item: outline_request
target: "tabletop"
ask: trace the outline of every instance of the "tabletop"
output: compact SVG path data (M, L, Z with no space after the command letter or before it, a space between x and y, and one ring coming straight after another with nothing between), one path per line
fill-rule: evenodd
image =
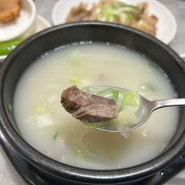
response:
M159 1L167 7L174 16L175 19L177 24L177 31L175 36L171 43L168 45L180 55L185 53L185 0L157 0ZM1 146L0 147L0 185L26 185L26 184L13 167L8 159ZM52 18L51 14L52 14L53 9L58 0L36 0L33 2L35 2L37 10L37 14L41 16L53 25ZM185 179L185 166L184 169L180 172L174 176L168 181L164 184L167 185L184 185Z

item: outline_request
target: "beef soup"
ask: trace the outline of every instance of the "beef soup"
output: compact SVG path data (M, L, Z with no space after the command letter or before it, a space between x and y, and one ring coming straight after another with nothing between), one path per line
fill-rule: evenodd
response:
M94 43L81 43L59 48L43 55L24 73L17 86L14 98L14 113L19 128L25 140L35 148L44 154L58 161L78 167L83 167L91 169L114 169L128 167L140 164L154 158L162 152L168 144L174 133L177 125L178 117L178 108L174 107L166 108L155 111L144 125L139 128L134 130L126 139L119 133L110 133L97 130L93 128L85 127L83 123L71 116L61 105L60 100L62 91L70 86L75 85L80 88L88 86L116 86L125 88L136 91L151 100L171 98L175 98L176 94L166 74L157 66L144 56L137 53L126 48L108 44Z

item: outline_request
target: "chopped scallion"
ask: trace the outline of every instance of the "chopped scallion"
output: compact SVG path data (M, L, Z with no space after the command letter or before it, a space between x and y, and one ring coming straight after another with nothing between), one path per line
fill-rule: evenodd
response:
M13 105L9 104L8 103L7 108L9 112L13 112L12 106Z
M40 114L45 113L49 112L48 111L48 107L49 106L45 105L40 106L42 105L39 105L35 106L35 111Z
M53 134L53 140L56 140L58 136L58 132L55 132L54 136Z

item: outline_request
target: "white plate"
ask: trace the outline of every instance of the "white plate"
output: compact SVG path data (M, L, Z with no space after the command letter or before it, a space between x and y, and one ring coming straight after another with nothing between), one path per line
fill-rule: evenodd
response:
M51 24L45 19L39 15L38 15L36 19L36 26L33 33L32 34L36 33L45 29L51 27Z
M30 36L38 32L50 27L51 25L47 20L42 17L38 15L36 18L35 25L33 32L28 36ZM0 62L2 62L6 57L7 56L0 56Z
M20 36L24 37L25 36L29 34L33 29L36 18L36 9L35 5L32 0L22 0L21 3L20 13L16 20L11 21L7 23L1 23L0 21L0 42L2 42L13 39Z
M184 54L180 54L180 56L182 59L183 57L185 62L185 52Z
M142 2L147 2L149 6L149 14L152 14L158 17L157 30L156 38L157 38L166 44L169 44L173 39L176 33L177 25L176 27L176 22L173 15L171 13L167 8L156 0L120 0L120 1L135 5ZM98 0L59 0L54 7L52 14L52 20L54 25L65 23L65 20L67 15L72 7L77 6L80 2L84 2L88 3L89 7L94 3L96 3L100 1Z

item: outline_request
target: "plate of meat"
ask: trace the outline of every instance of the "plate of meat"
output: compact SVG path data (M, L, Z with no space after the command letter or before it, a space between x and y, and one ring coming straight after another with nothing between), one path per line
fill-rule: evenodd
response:
M74 1L70 0L66 1L67 0L61 0L56 3L53 10L52 15L53 24L56 25L65 23L69 22L82 21L101 21L110 22L114 23L121 24L135 28L145 32L155 37L160 40L166 44L169 44L173 39L176 33L177 25L174 17L172 13L162 4L156 0L95 0L78 0Z

